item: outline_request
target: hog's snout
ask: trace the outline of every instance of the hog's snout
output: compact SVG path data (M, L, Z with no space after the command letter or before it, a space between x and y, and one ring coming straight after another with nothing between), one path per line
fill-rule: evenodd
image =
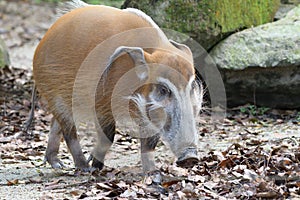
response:
M199 159L197 154L197 150L194 148L190 148L186 150L185 150L181 156L180 156L176 162L177 165L181 167L188 168L192 167L199 162Z

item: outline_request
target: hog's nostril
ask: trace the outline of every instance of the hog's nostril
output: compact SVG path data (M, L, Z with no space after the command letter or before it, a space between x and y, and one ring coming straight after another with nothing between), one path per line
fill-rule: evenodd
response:
M178 166L186 168L190 168L197 164L199 161L199 159L194 157L190 158L189 158L182 160L178 160L176 163Z

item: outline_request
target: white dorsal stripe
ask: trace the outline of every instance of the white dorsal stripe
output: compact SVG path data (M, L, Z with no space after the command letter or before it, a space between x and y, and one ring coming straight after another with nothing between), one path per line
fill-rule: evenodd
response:
M169 41L165 34L164 33L159 27L153 20L152 18L140 10L133 8L127 8L122 11L124 11L132 13L143 19L150 24L153 28L157 30L159 38L163 41L169 43Z
M133 8L127 8L122 11L126 11L132 13L133 13L142 18L155 28L159 29L158 25L154 22L152 18L140 10Z
M57 12L56 17L57 19L63 15L75 9L89 6L92 6L80 0L71 0L73 1L69 1L64 3L59 3L59 5L56 9L56 14Z

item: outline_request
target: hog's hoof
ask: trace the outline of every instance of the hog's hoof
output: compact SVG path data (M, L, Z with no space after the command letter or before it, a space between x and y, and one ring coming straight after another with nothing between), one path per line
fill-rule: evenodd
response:
M177 165L184 168L190 168L197 164L199 161L199 159L197 155L197 150L193 148L188 148L190 149L186 149L184 153L183 153L181 157L180 156L176 162Z
M179 160L175 163L180 167L185 168L191 168L199 162L199 159L197 158L191 157L193 158L188 158L183 160Z
M162 183L162 175L160 171L159 170L155 170L155 171L148 172L145 176L144 181L146 184L150 184L159 185Z
M83 164L75 166L77 171L86 172L91 172L92 170L90 166L86 163Z
M149 190L158 193L166 195L168 195L168 191L162 186L162 181L163 177L160 171L158 170L154 170L156 171L153 171L146 173L144 179L143 183L147 185Z
M65 168L64 164L57 158L53 158L51 159L46 156L45 155L44 161L44 165L47 161L51 166L52 168L56 169L60 169Z
M104 166L103 162L102 162L98 160L91 154L89 157L87 163L88 161L88 163L92 161L92 169L96 170L94 169L102 170Z
M93 168L96 168L100 170L103 169L104 165L102 162L97 160L98 159L93 158L92 165Z

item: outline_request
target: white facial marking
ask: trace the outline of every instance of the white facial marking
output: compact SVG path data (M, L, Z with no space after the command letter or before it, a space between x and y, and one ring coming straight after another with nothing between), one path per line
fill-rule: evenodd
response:
M128 98L136 104L138 109L141 122L142 132L150 133L150 135L160 133L162 140L166 142L172 151L177 157L181 156L183 152L185 152L187 148L196 148L198 139L195 116L197 116L200 106L197 104L201 103L201 88L194 88L195 77L193 75L186 84L185 88L177 89L179 88L167 78L159 77L157 79L158 85L165 86L170 91L169 95L161 96L155 85L147 97L140 94L136 94Z
M160 130L152 123L147 114L147 105L151 104L145 100L147 99L142 95L141 94L137 94L129 97L127 98L131 100L136 104L136 105L139 111L140 117L139 122L143 127L143 129L148 130L149 137L155 134L159 133ZM143 135L142 137L144 137Z

